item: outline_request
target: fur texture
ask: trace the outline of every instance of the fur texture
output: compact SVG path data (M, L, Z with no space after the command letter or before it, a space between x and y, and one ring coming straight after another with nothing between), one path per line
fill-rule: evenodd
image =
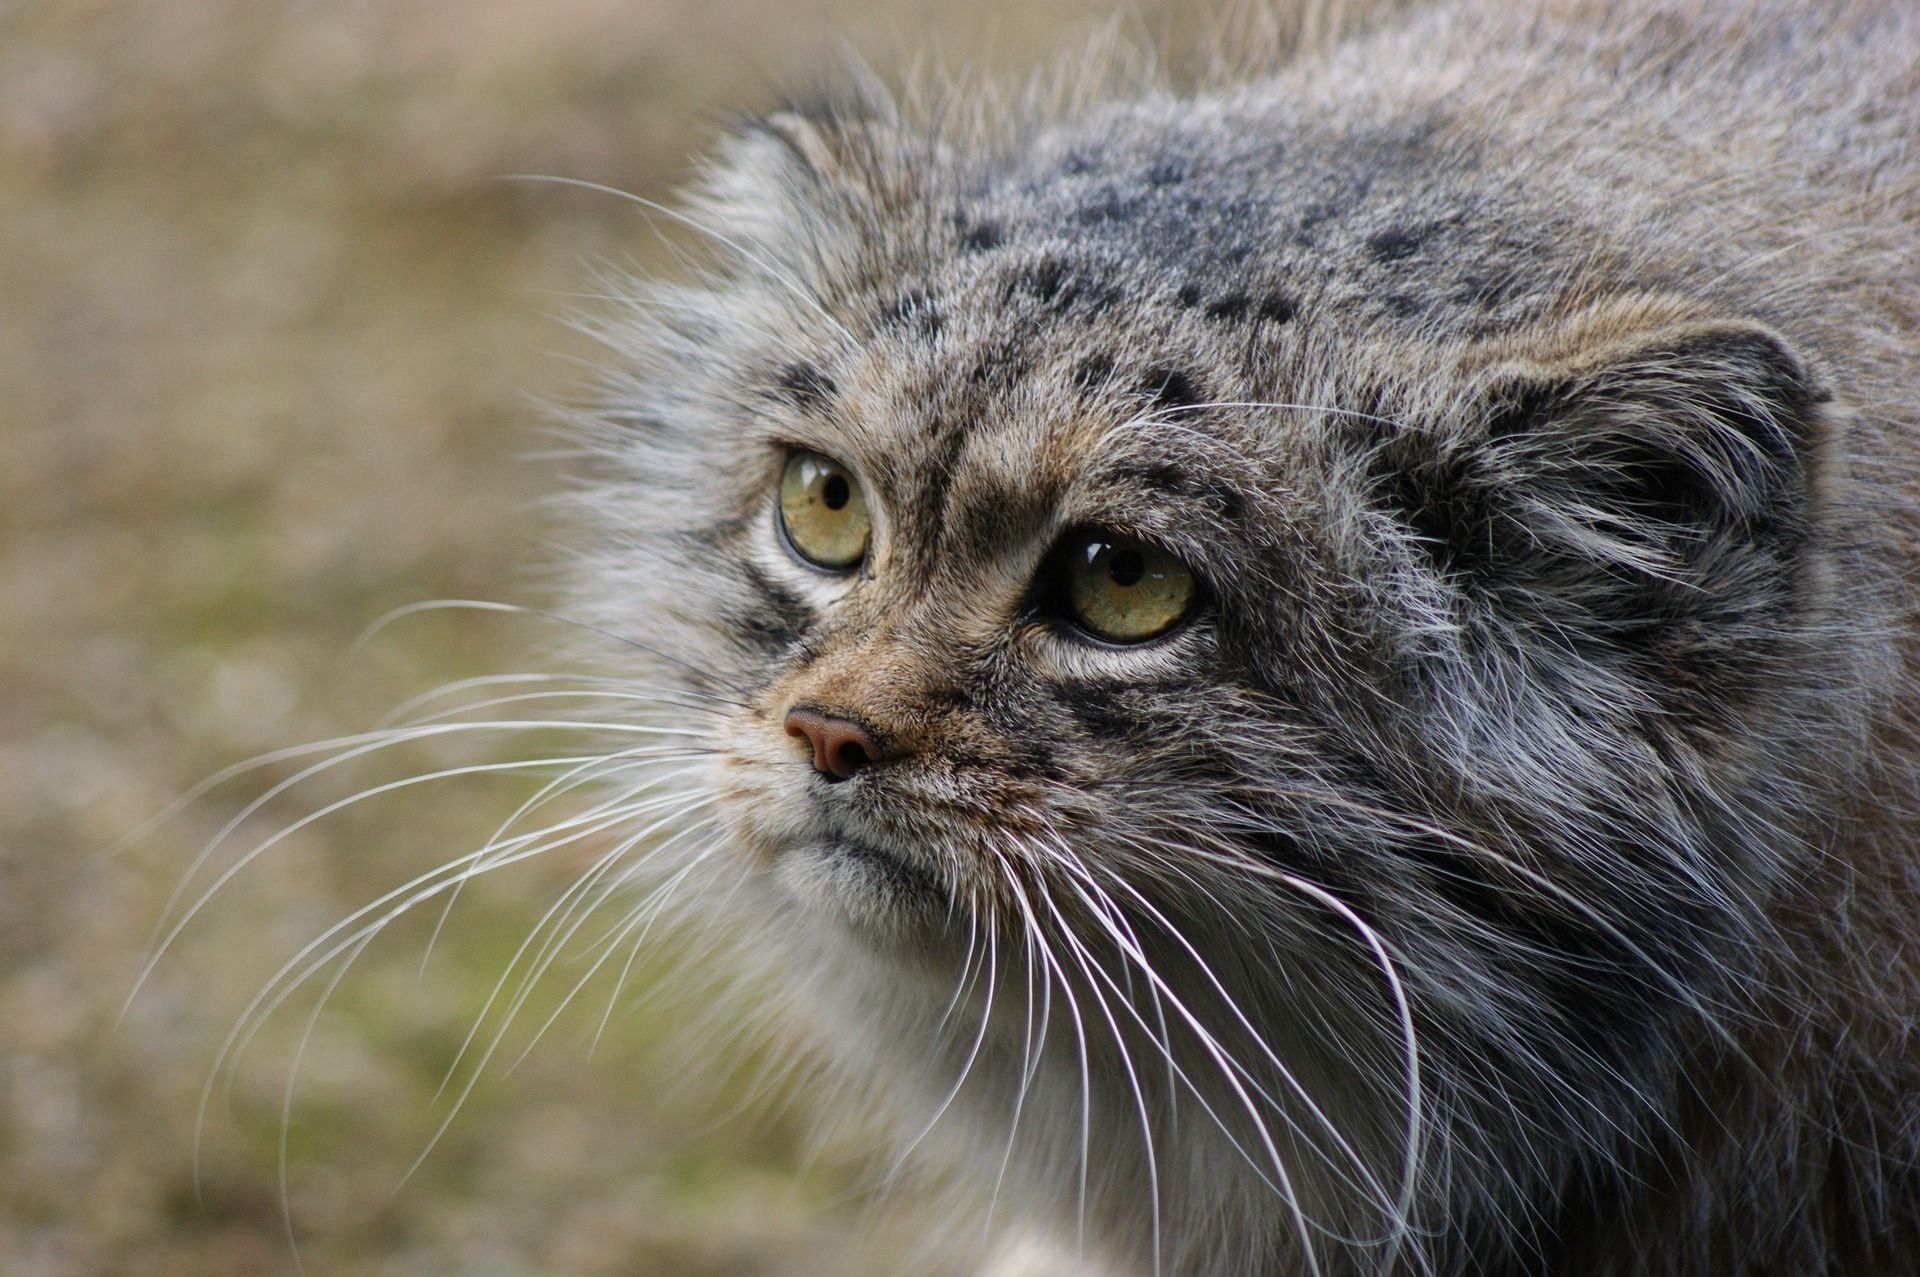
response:
M1920 27L1900 3L1563 3L1534 7L1446 4L1244 79L1042 108L903 107L874 92L744 123L724 144L683 213L715 246L704 275L650 285L601 328L612 351L573 611L621 637L616 671L651 680L704 759L696 784L724 839L654 856L677 909L722 915L749 938L737 956L794 992L799 1023L896 1120L901 1140L970 1171L999 1214L1037 1218L1125 1271L1185 1274L1906 1274L1920 1254L1920 899L1914 806L1915 387L1920 384ZM1201 609L1166 638L1127 648L1086 642L1034 609L1032 581L1063 534L1111 528L1169 549L1204 583ZM799 563L777 534L774 491L792 448L825 453L857 474L875 514L873 547L858 573L834 577ZM797 704L857 720L887 760L830 786L781 723Z

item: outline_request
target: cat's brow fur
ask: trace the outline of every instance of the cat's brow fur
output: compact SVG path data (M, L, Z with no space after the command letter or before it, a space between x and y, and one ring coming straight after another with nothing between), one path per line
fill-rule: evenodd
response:
M683 207L714 244L705 275L644 285L632 311L604 319L613 361L574 610L674 658L651 672L740 703L696 715L730 846L699 872L841 1068L938 1154L971 1169L999 1212L1045 1220L1126 1270L1211 1277L1272 1273L1907 1274L1920 1253L1920 861L1914 852L1914 469L1920 348L1920 27L1901 3L1448 4L1210 86L990 107L968 92L903 103L872 89L742 123ZM1033 613L1032 579L1062 533L1085 525L1151 539L1191 565L1206 593L1193 623L1134 651L1087 644ZM859 476L877 520L870 559L845 580L796 563L775 534L772 493L789 447L827 453ZM797 705L856 719L895 761L826 787L780 722Z

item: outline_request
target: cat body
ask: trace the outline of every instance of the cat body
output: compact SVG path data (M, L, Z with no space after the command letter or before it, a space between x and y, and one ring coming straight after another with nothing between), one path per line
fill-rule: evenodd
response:
M615 353L572 608L624 638L618 667L671 685L723 846L658 856L678 909L719 915L850 1089L893 1116L901 1142L968 1173L997 1218L1036 1221L1123 1271L1183 1274L1905 1274L1920 1250L1920 881L1913 766L1916 393L1920 377L1920 23L1898 3L1555 4L1443 5L1249 79L930 124L879 97L762 118L728 139L686 208L718 245L703 278L652 285L605 329ZM1145 548L1096 584L1135 589L1142 560L1190 583L1176 620L1145 638L1107 639L1061 588L1093 546ZM835 519L853 491L870 520L854 560L810 555L782 495L800 458L825 458Z

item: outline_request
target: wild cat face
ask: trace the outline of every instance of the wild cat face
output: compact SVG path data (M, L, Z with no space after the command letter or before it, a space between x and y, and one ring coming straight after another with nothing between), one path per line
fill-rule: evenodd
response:
M966 1067L999 1051L1014 1063L980 1100L1018 1113L1028 1085L1060 1068L1076 1081L1086 1118L1003 1143L1050 1166L1105 1153L1120 1215L1145 1186L1194 1219L1231 1207L1154 1173L1170 1150L1223 1176L1297 1246L1397 1244L1422 1214L1485 1202L1474 1176L1555 1180L1652 1119L1667 1045L1708 1022L1794 849L1819 647L1826 397L1796 351L1720 299L1606 275L1603 232L1570 236L1466 164L1428 164L1432 119L1334 130L1232 118L1222 105L1199 138L1133 123L1126 112L1039 139L1011 159L966 158L882 124L784 117L744 133L712 173L690 216L720 244L720 273L706 285L655 286L609 338L621 361L597 438L606 469L589 496L602 537L586 557L582 609L660 659L631 658L701 700L687 720L710 755L702 779L770 929L830 932L931 1003L916 1023L930 1068L949 1068L942 999L981 1019ZM990 949L1023 970L999 1005L973 996ZM1036 1002L1071 1007L1071 1040L1050 1055ZM1520 248L1540 256L1531 286L1508 269Z

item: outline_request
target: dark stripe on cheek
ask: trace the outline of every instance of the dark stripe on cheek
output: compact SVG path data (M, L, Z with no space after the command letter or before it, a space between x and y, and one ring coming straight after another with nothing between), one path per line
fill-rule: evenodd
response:
M727 629L745 646L755 650L775 652L784 650L803 639L812 626L815 619L810 608L797 596L772 580L753 563L743 561L740 565L742 576L757 597L753 605L728 612L724 617Z

